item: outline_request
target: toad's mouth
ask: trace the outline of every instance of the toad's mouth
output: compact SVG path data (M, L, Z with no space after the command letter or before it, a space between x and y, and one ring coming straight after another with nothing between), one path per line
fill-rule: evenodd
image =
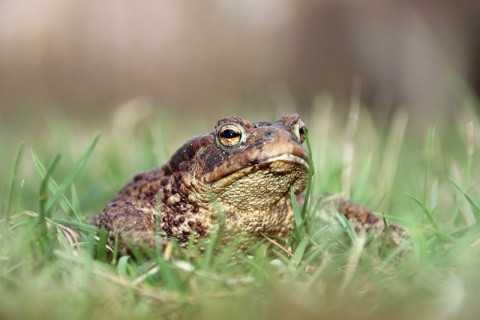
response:
M282 162L286 162L295 163L306 168L307 172L309 170L309 166L308 162L304 159L298 156L291 154L284 154L279 156L270 158L263 161L260 165L270 164L278 161Z
M250 148L242 150L240 154L233 154L230 158L223 161L208 173L204 173L199 177L204 184L219 186L230 184L243 177L259 171L266 171L282 175L288 175L289 171L293 171L297 176L302 173L308 176L309 164L308 152L302 145L293 143L264 144L260 146L254 145Z
M215 188L224 187L252 176L252 182L258 179L274 180L282 177L291 176L291 184L296 180L304 180L308 178L309 166L308 162L304 158L289 153L267 158L261 161L250 161L238 169L226 170L223 175L218 176L208 182ZM255 182L250 186L255 188Z

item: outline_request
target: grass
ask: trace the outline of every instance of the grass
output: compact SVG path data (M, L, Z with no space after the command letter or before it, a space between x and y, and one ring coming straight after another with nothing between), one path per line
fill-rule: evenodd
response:
M475 318L477 314L477 298L480 291L480 227L477 222L480 214L479 167L475 136L479 131L478 119L472 111L460 110L454 119L441 124L412 128L405 113L399 112L388 122L378 123L354 102L350 115L344 118L334 115L328 105L320 104L311 115L302 117L309 126L310 151L315 171L310 180L309 192L316 196L326 193L342 193L376 211L387 220L409 228L410 238L402 248L388 248L380 239L357 236L342 217L331 216L342 228L334 230L316 220L317 202L313 200L303 208L296 206L295 219L297 223L286 250L266 240L255 245L244 254L233 254L233 245L217 250L215 239L205 244L205 255L194 247L185 252L174 245L149 259L122 257L110 261L104 245L105 238L85 222L85 218L101 210L108 200L134 173L161 164L186 138L200 132L185 132L183 137L164 123L165 116L137 125L104 128L101 137L83 123L70 123L61 119L51 120L47 132L17 145L2 144L10 166L1 166L2 206L0 232L0 318L63 318L77 319L94 318L129 319L136 318L274 319L347 318L432 319Z

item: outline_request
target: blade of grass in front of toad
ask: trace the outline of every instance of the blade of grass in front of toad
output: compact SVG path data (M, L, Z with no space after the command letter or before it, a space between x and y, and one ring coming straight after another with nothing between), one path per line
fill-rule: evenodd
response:
M298 202L293 188L290 189L290 196L292 203L292 207L294 215L294 230L288 242L287 248L289 244L294 252L291 262L298 265L302 259L310 241L308 236L313 229L313 218L317 214L313 211L312 216L309 215L310 209L310 199L312 190L314 170L314 163L312 157L312 151L308 134L308 132L305 132L305 141L309 157L308 158L309 169L307 186L305 192L304 202L301 209ZM313 209L318 209L318 201Z
M51 219L55 222L63 225L72 227L81 232L84 232L90 234L95 234L100 230L97 227L83 222L74 220L58 218ZM71 185L71 205L75 213L76 212L81 212L80 203L79 199L78 194L74 185Z
M77 191L75 187L76 186L72 184L71 189L71 205L72 203L73 212L75 212L80 213L81 211L80 202Z
M50 178L52 173L54 170L60 159L60 155L57 155L48 165L46 171L45 177L43 179L39 189L39 213L38 218L36 221L37 225L39 225L39 234L36 243L39 245L35 246L35 251L38 260L42 261L43 264L52 257L53 249L57 240L55 236L55 228L48 228L47 223L47 215L51 216L50 215L50 211L46 210L45 205L48 198L46 191L47 186L47 182Z
M7 204L6 202L5 207L6 221L9 216L10 215L14 213L14 210L12 202L13 202L13 198L14 190L22 157L23 155L25 145L24 142L21 142L18 148L15 158L12 173L11 179L8 191L7 200Z
M159 268L159 272L162 277L162 279L165 283L166 287L170 290L178 292L184 292L184 286L177 270L161 256L156 256L155 261Z
M358 237L356 232L353 229L348 220L346 216L337 212L335 212L337 220L339 221L341 225L345 230L352 241L353 242L357 241Z
M292 186L289 191L293 209L295 225L293 234L295 239L300 242L305 232L305 227L308 227L308 216L310 200L310 196L312 187L312 178L314 174L314 170L312 158L312 153L307 132L305 132L305 140L309 156L308 159L309 169L307 186L305 192L304 202L301 209L296 197L295 192Z
M294 264L293 265L293 266L298 267L300 264L306 251L307 247L310 242L309 236L305 235L300 242L296 247L293 255L290 260L290 263Z
M291 262L297 265L301 261L310 241L308 231L311 231L310 224L309 222L310 218L305 212L309 213L309 207L303 206L301 209L299 205L293 188L290 188L290 196L292 203L292 208L294 216L294 229L288 242L287 243L287 247L291 247L294 253L292 257ZM309 180L308 184L311 185L312 175L309 175ZM307 202L307 196L306 196L304 205Z
M308 181L307 186L305 192L305 201L304 201L301 213L302 213L302 217L307 228L308 228L308 224L309 222L307 218L309 210L310 202L310 198L312 190L313 181L313 177L315 173L314 163L313 159L313 155L309 138L308 131L304 131L305 137L305 142L307 147L308 157L309 172L308 173Z
M310 219L309 218L310 222L309 226L307 226L307 231L306 231L308 235L312 235L315 231L315 223L314 223L323 200L323 197L319 197L316 201L312 211L311 210Z
M297 201L295 193L293 187L291 187L290 190L290 196L292 204L292 208L294 216L294 229L292 235L293 235L293 239L297 242L300 242L305 232L303 226L304 228L305 219L303 218L302 211ZM292 242L291 246L296 246L295 242Z
M48 165L44 176L41 184L39 190L39 220L42 230L42 234L46 233L47 228L46 223L46 216L49 212L46 207L46 202L48 198L46 191L48 181L51 179L51 175L54 170L60 159L60 155L57 155ZM33 150L32 153L33 155Z
M100 137L100 133L96 133L94 137L88 146L86 150L70 173L61 184L59 189L54 195L47 203L47 210L51 208L60 198L73 183L78 176L81 171L85 166L86 162L90 156L98 141ZM80 216L80 212L78 212L74 206L71 206L72 210L76 218L79 222L81 220Z
M84 153L73 169L70 172L63 182L59 185L56 184L54 180L48 179L48 186L53 193L53 197L46 203L45 209L50 210L55 203L59 202L65 212L67 213L69 212L68 208L70 208L74 215L77 221L81 221L80 211L78 213L78 206L72 205L65 195L66 190L71 186L85 165L100 137L98 132L94 137ZM46 172L43 166L37 157L32 153L33 159L41 176L44 178L46 174Z
M122 256L118 261L116 271L117 269L117 274L121 277L126 277L130 274L135 273L132 271L134 271L131 264L130 265L129 260L131 260L131 257L129 256Z
M97 254L96 259L101 262L107 262L107 248L106 250L107 243L108 233L105 228L101 228L99 232L99 238L97 246Z
M215 251L220 244L222 239L225 232L225 226L226 218L224 213L220 205L217 200L213 197L209 200L213 203L215 210L217 214L218 227L217 231L210 234L210 238L206 248L205 255L205 260L203 260L205 264L204 267L211 266L215 255Z
M60 189L59 188L58 184L50 177L46 180L47 174L47 170L40 160L33 151L34 150L31 150L32 158L36 167L42 178L46 183L51 192L56 192ZM64 196L59 202L63 210L66 212L70 209L73 210L73 207L67 198Z

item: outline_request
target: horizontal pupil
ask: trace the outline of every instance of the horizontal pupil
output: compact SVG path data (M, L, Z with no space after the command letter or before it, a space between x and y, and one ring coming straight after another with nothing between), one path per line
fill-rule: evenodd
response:
M231 129L227 129L221 132L221 136L224 138L229 139L236 137L237 137L241 134L240 133L235 131Z

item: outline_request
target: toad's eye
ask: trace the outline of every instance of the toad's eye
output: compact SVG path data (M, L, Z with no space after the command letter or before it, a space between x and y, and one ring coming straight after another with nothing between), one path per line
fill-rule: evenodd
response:
M242 130L238 127L236 125L230 124L225 124L218 132L218 139L219 141L223 146L230 147L237 145L241 140L242 136Z
M307 132L308 132L307 127L304 125L300 127L298 131L299 136L302 143L305 141Z

